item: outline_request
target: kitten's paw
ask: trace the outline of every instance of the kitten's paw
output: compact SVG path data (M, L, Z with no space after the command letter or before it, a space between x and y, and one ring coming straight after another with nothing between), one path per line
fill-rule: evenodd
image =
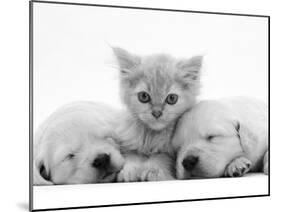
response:
M240 177L244 175L245 174L250 171L252 165L251 161L244 157L240 157L235 159L227 166L227 167L225 171L224 175L230 177Z
M140 177L139 176L140 174L139 167L135 166L125 166L119 173L117 176L117 181L120 182L133 182L140 181Z
M147 168L142 171L141 177L141 181L158 181L173 180L174 178L169 174L163 170L159 168Z

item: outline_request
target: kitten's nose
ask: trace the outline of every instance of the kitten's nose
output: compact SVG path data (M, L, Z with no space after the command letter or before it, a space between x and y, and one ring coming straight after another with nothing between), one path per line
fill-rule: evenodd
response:
M110 156L107 154L99 154L95 159L92 164L92 166L99 169L103 169L108 167L110 163Z
M191 156L187 156L182 162L182 164L185 169L190 171L191 170L195 167L198 162L199 158L197 156L189 155Z
M160 110L154 110L153 109L152 114L157 120L162 114L162 111Z

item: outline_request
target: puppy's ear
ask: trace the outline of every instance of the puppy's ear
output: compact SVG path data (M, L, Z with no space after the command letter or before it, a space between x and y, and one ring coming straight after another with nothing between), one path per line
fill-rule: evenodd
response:
M34 185L52 185L53 183L51 181L50 172L45 165L43 159L35 159L34 163L33 164L33 176Z
M241 146L243 150L246 154L255 152L255 151L257 148L258 141L258 137L256 133L252 131L246 125L239 123L241 122L236 122L235 127L235 128L237 132L238 138L239 136Z
M123 49L118 47L112 47L112 49L117 59L119 66L121 74L121 76L126 78L133 74L133 68L137 66L140 62L140 58L138 56L134 55Z

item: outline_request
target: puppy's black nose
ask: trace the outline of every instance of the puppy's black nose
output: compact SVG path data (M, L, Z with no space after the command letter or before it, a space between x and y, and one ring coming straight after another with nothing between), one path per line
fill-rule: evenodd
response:
M93 160L92 166L99 169L107 168L110 163L110 156L107 154L99 154L94 161Z
M154 110L153 109L152 114L157 120L162 114L162 111L160 110Z
M195 167L198 162L199 158L196 156L194 156L190 155L192 156L187 156L182 162L182 164L185 169L190 171L191 170Z

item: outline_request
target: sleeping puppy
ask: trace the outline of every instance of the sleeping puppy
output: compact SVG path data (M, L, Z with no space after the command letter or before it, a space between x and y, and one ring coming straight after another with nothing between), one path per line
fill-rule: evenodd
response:
M267 174L268 172L268 128L267 105L257 100L244 97L236 97L236 98L216 100L203 101L194 106L194 108L184 114L179 121L177 127L172 143L177 150L177 177L180 179L193 178L209 178L225 176L236 177L241 176L250 171L257 172L262 171Z
M117 173L123 168L124 160L120 153L119 148L111 137L112 126L114 125L116 111L104 105L88 102L78 102L66 105L54 112L39 128L36 133L34 141L34 163L33 168L35 185L69 184L96 183L112 182L116 177Z

